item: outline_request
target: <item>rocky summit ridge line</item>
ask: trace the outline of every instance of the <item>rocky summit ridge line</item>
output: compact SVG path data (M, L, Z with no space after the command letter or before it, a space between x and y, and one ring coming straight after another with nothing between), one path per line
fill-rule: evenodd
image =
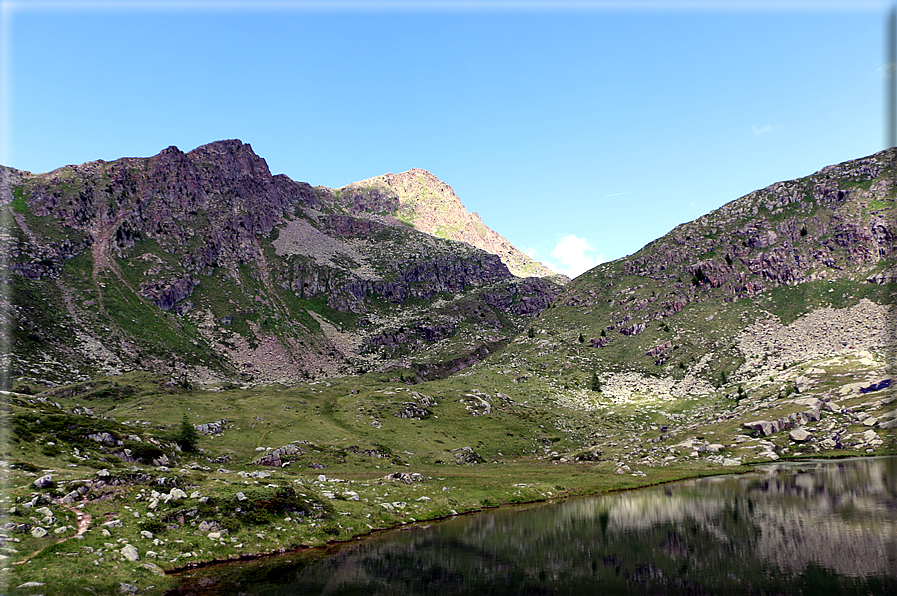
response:
M398 199L384 195L386 211L354 191L314 187L270 172L265 161L239 140L214 142L185 153L172 146L152 157L91 162L37 175L5 168L4 176L10 223L5 232L13 283L9 308L13 333L13 375L77 378L144 368L192 381L289 381L397 366L411 371L424 361L432 376L475 361L516 334L551 301L560 287L554 278L514 277L498 257L465 244L422 233L397 220ZM485 236L498 236L483 226Z

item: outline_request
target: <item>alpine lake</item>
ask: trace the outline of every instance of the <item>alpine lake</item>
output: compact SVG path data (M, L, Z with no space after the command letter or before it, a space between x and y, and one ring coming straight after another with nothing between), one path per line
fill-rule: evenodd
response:
M462 595L701 594L812 595L897 594L897 456L835 460L812 460L759 465L749 474L710 477L601 496L494 509L437 522L415 524L372 535L364 539L245 562L224 564L182 572L177 594L214 595Z

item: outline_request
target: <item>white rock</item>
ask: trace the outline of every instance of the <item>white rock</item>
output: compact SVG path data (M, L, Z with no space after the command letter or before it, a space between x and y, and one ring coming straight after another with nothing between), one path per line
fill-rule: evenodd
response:
M36 538L40 538L44 537L48 534L48 530L38 526L31 529L31 535Z

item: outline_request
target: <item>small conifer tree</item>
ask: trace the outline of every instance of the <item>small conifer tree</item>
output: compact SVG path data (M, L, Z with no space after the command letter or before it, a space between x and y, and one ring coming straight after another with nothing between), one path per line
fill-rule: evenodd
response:
M181 447L182 451L191 452L195 451L197 448L199 438L198 433L195 428L190 422L185 412L180 426L174 437L174 441Z
M590 387L592 391L601 392L602 385L599 377L597 372L593 372L591 380Z

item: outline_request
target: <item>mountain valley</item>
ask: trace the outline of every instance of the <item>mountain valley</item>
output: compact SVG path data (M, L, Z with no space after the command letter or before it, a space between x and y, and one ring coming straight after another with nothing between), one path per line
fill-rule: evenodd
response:
M697 476L748 471L755 464L787 459L897 454L894 375L897 216L897 148L827 167L805 178L774 183L680 226L636 252L570 280L531 260L465 208L449 186L425 170L383 175L331 190L272 174L247 143L228 139L183 152L172 146L155 156L66 166L42 175L0 167L5 252L3 474L0 583L12 594L31 594L28 581L53 587L52 593L166 592L178 584L171 571L356 538L376 530L503 505L622 490Z

